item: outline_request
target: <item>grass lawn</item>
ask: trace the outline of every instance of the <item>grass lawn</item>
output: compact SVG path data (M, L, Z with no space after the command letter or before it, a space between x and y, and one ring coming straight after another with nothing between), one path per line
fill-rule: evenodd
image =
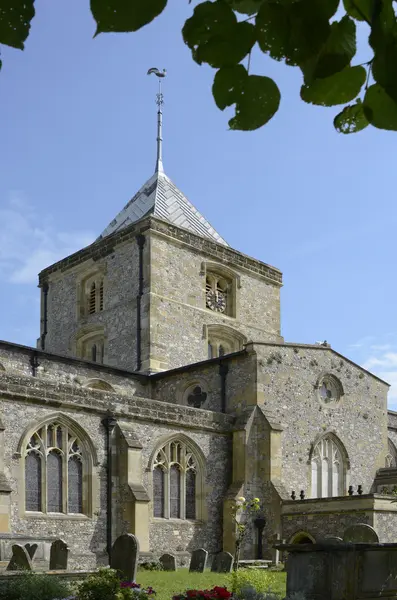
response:
M152 586L157 593L156 600L171 600L173 595L182 593L188 589L209 589L217 585L232 589L232 574L218 574L207 571L203 573L191 573L186 569L181 569L175 572L155 571L138 570L136 581L143 587ZM245 583L250 583L259 591L266 591L270 588L274 592L284 598L286 587L286 572L269 572L262 570L240 569L237 574L239 587Z

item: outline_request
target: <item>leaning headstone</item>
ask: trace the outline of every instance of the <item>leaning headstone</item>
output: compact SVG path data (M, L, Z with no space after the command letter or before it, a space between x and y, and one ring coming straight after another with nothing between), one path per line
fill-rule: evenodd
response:
M69 549L66 543L62 539L57 539L51 544L50 555L49 571L60 570L67 570Z
M38 544L36 543L32 544L28 543L26 544L25 545L25 549L26 549L31 560L33 560L35 554L38 547Z
M208 556L208 552L202 548L192 551L191 558L189 570L191 572L203 572L205 569Z
M15 543L12 547L12 556L6 570L9 571L32 570L32 566L30 557L25 547Z
M370 525L364 524L359 524L354 525L350 526L345 530L343 537L343 542L366 543L379 543L379 538L376 532Z
M110 561L110 567L118 571L122 580L131 582L135 581L137 569L139 553L139 543L137 538L132 534L123 534L116 539L112 547Z
M212 572L221 573L230 573L232 569L233 561L233 556L228 552L223 552L223 551L215 555L212 565L211 570Z
M161 564L164 571L176 571L177 569L176 562L176 558L175 556L171 554L165 553L160 557L159 561Z

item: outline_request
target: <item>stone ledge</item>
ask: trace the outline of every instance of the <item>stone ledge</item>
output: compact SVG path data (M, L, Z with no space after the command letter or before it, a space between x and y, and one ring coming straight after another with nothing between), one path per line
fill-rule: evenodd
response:
M202 237L184 229L155 217L149 216L129 226L102 239L97 240L92 244L52 265L40 272L39 277L39 287L48 280L48 276L57 271L65 271L82 263L91 258L95 261L112 253L117 245L133 239L139 234L150 229L158 233L163 234L187 244L204 253L219 260L237 265L268 279L272 285L282 286L282 273L276 268L223 245Z

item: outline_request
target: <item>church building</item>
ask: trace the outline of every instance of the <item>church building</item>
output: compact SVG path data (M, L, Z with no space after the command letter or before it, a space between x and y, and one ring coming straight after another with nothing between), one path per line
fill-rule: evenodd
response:
M397 487L397 414L387 410L388 384L331 348L326 342L312 345L286 342L281 334L280 301L282 274L278 269L232 248L167 176L162 166L161 95L159 99L156 171L91 245L44 269L39 275L41 298L41 329L36 349L0 341L0 561L8 559L12 543L38 543L35 563L45 566L51 541L60 537L69 545L71 568L91 568L108 563L109 548L119 534L130 532L138 537L142 558L149 560L171 551L183 565L192 550L201 547L213 554L223 550L233 553L235 532L231 509L237 497L260 498L265 525L262 537L251 523L242 553L244 558L274 558L274 541L315 542L330 536L342 537L351 524L366 523L383 543L397 541L397 506L391 494Z

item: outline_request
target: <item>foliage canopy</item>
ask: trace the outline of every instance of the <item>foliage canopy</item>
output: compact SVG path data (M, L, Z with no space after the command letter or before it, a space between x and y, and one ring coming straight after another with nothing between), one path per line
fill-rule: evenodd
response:
M370 124L380 129L397 130L397 23L393 0L205 0L196 4L182 29L183 40L192 52L193 60L199 64L205 63L216 69L212 91L217 106L222 110L231 106L235 106L235 116L229 120L229 128L239 130L254 130L267 123L278 110L281 97L277 84L269 77L250 73L250 58L254 48L274 59L301 70L303 79L300 95L303 101L315 105L328 107L344 105L334 119L335 130L345 134L360 131ZM153 21L167 7L167 0L90 0L91 10L97 25L96 35L105 32L134 32ZM35 13L34 0L0 0L0 44L23 49ZM352 64L356 53L356 32L357 24L368 29L368 47L372 56L362 65Z

